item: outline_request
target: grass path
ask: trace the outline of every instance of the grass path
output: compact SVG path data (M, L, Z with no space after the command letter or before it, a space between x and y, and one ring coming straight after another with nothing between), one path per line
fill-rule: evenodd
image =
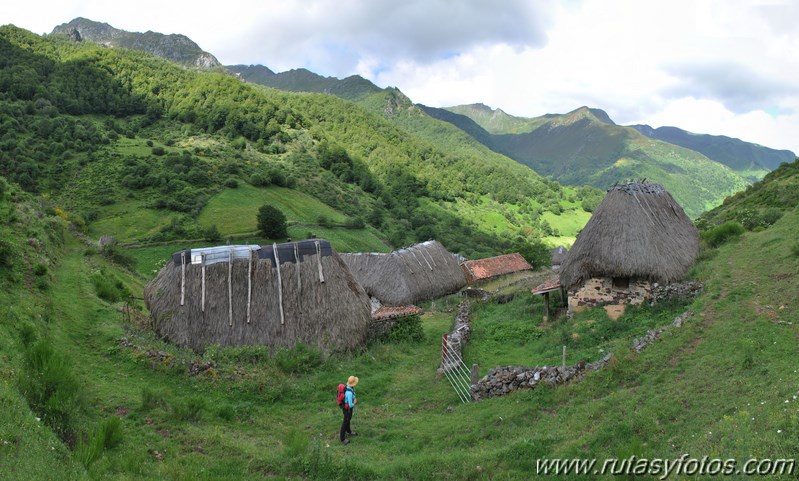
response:
M112 269L98 257L84 257L82 246L70 239L50 292L55 312L50 334L59 347L72 356L76 372L84 380L92 408L86 418L95 421L121 412L125 442L90 467L91 479L251 479L292 476L314 479L533 479L537 457L644 457L715 456L743 460L749 457L794 457L799 448L799 380L794 356L799 346L799 326L794 322L799 302L793 281L799 271L799 260L785 247L799 236L799 213L792 213L766 232L745 235L739 242L723 246L712 259L698 266L696 275L706 283L705 293L690 307L697 313L683 328L669 332L639 355L629 350L629 331L614 344L615 362L581 382L555 388L542 388L462 406L446 382L435 374L440 354L439 338L451 325L453 312L424 315L425 341L419 344L375 345L362 353L334 357L307 374L285 375L270 362L247 363L218 360L213 370L197 377L186 374L190 363L204 359L123 325L116 307L96 299L88 276L98 268ZM335 385L352 373L360 377L359 404L353 427L361 434L346 448L336 442L341 415L333 403ZM508 318L508 326L537 323L523 303L476 310L474 336L494 336L487 327ZM506 342L487 342L475 337L475 346L483 345L481 357L503 365L523 358ZM199 399L202 406L196 419L179 419L178 410ZM156 404L150 410L142 407L142 392L148 389ZM141 281L133 276L117 273L131 288L140 289ZM646 323L650 314L643 311L625 322ZM127 337L134 347L119 347L118 338ZM149 355L149 351L169 353L165 358Z

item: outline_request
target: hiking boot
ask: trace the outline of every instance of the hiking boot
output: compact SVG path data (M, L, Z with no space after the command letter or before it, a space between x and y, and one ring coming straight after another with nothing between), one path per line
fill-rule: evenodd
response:
M343 445L344 444L345 445L350 443L350 440L349 439L345 439L341 441Z
M350 436L357 436L358 433L356 432L351 432L346 435Z

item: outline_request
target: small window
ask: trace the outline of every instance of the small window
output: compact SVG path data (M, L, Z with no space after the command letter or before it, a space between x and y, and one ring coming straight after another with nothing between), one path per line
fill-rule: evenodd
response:
M612 280L612 284L614 289L628 289L629 287L629 277L614 277Z

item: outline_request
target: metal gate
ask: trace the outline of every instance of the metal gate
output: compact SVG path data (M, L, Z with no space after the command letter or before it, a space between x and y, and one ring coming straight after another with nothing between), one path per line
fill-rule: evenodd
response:
M442 356L441 369L444 375L454 389L462 403L469 403L472 399L471 391L472 377L472 371L466 365L460 355L456 350L449 347L448 342L448 335L444 334L442 341ZM474 368L478 367L475 364Z

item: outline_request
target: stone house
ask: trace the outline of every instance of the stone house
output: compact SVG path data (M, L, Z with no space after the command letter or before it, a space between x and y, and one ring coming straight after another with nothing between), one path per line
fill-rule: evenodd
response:
M680 206L661 185L653 183L631 182L612 187L579 236L564 260L559 273L561 285L569 291L568 307L570 314L588 307L605 305L610 315L619 315L627 304L638 305L652 299L653 288L660 284L669 284L683 279L693 264L699 248L699 237L697 229Z

